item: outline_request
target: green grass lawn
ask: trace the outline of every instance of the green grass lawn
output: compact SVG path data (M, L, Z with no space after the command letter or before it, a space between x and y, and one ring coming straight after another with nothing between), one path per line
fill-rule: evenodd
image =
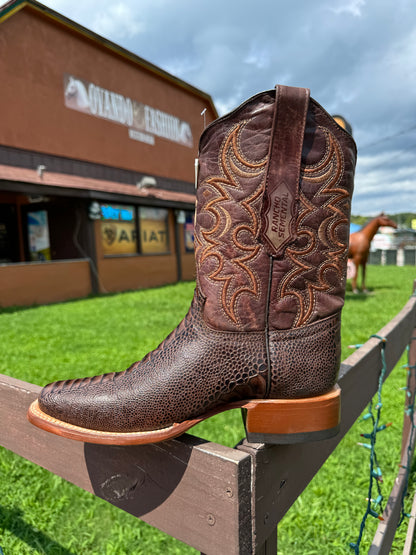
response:
M160 288L93 298L53 305L0 311L1 356L0 373L41 385L56 379L81 377L125 368L158 345L186 313L193 291L193 282ZM0 447L0 545L6 555L45 554L49 555L197 553L192 549L10 452ZM346 436L279 525L279 554L290 555L352 553L348 542L355 541L366 505L368 482L368 451L357 446L361 432L369 431L369 424L357 422ZM349 286L343 316L343 359L352 353L346 345L365 342L399 312L410 296L416 269L411 267L369 267L367 282L371 291L369 295L353 295ZM393 426L378 436L377 452L384 477L383 492L387 499L398 470L403 413L406 370L400 367L406 362L404 356L384 385L382 422L393 422ZM232 447L243 437L243 429L238 410L216 416L193 429L192 434ZM366 553L377 526L377 521L371 518L367 524L361 553ZM397 535L392 553L402 552L406 530L406 522ZM411 484L409 504L415 490Z

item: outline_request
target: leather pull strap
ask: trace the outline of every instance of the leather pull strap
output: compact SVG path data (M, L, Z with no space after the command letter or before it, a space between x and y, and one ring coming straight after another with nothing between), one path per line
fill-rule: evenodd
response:
M263 196L261 238L268 253L273 256L282 256L285 246L295 239L295 226L298 207L301 158L305 127L310 94L309 89L277 85L274 116L265 191Z

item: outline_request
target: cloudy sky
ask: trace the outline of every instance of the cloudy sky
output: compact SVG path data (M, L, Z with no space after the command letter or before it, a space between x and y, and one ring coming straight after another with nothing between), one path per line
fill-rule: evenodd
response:
M43 0L44 4L210 94L221 116L257 92L272 88L277 83L311 88L312 96L331 113L341 114L351 123L359 151L352 214L372 215L384 211L392 213L416 210L416 0L280 0L208 0L84 0L78 3L71 0Z

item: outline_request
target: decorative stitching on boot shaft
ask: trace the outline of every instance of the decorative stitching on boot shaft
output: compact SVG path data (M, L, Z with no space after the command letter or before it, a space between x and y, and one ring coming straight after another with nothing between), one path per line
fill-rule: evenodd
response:
M218 157L219 175L207 178L204 182L203 198L208 202L199 209L205 214L200 219L205 225L200 224L198 232L195 236L197 265L199 272L205 272L205 279L216 285L215 290L218 300L218 307L226 318L236 325L241 326L241 320L237 307L240 296L248 294L258 299L262 283L253 264L261 248L256 239L259 232L260 217L257 203L264 191L264 182L267 159L251 161L244 156L240 145L241 134L248 122L244 121L231 128L222 143ZM241 195L239 219L233 218L231 211L236 212L232 204L237 191ZM247 191L247 180L250 180L250 187Z
M213 328L233 331L258 331L266 329L266 306L268 270L268 254L260 236L262 207L274 113L275 91L269 91L255 97L205 131L200 144L200 168L195 233L197 281L202 293L207 300L204 310L204 318ZM305 325L336 313L342 308L344 300L348 237L348 226L356 153L354 142L314 100L310 99L306 120L297 202L294 239L286 248L282 255L274 256L269 327L273 329L289 329ZM286 209L282 201L281 210Z
M309 201L306 193L302 192L300 198L300 208L296 224L297 239L294 245L286 248L286 256L293 263L291 269L282 278L277 291L277 300L290 296L298 306L292 327L303 326L312 320L317 299L317 292L333 292L335 282L342 283L345 279L345 270L347 247L347 237L341 233L339 238L337 230L342 226L348 226L349 204L349 194L347 190L339 186L343 176L344 166L342 151L338 142L331 132L323 128L319 128L325 137L327 145L323 159L311 167L305 166L302 171L302 182L307 190L306 184L316 184L320 187Z

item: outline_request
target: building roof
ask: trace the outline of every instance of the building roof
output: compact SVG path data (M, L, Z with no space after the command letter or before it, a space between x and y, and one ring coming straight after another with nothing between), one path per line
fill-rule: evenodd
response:
M2 150L14 151L14 158L7 161L8 155L0 156L0 181L2 190L26 193L30 195L65 195L102 200L129 202L139 199L141 203L182 208L193 208L195 201L192 184L187 182L155 176L157 183L154 187L141 189L131 182L138 172L119 168L101 166L85 161L66 159L48 154L42 154L1 145ZM106 39L35 0L11 0L0 6L0 24L24 10L28 10L56 25L62 27L99 47L132 64L138 69L148 72L201 100L212 109L214 117L218 115L210 95L202 91L116 44ZM20 161L23 155L28 155L38 162L29 168L27 163L20 165ZM48 169L40 176L35 168L46 163Z
M178 87L183 89L194 95L204 99L210 106L215 117L219 117L217 111L210 95L182 80L131 52L66 17L35 0L11 0L0 6L0 24L23 9L31 9L53 21L66 27L82 35L89 40L109 50L123 58L128 60L141 68L161 77Z
M11 186L10 190L17 191L19 183L25 186L24 190L28 192L28 185L32 186L33 193L46 195L55 193L59 194L59 190L72 190L73 195L86 196L82 192L88 191L87 197L100 199L109 198L115 200L127 202L131 201L132 197L139 198L148 205L150 200L152 204L162 204L168 206L180 206L185 204L192 208L195 203L195 195L155 188L143 188L111 181L46 171L40 175L37 170L6 165L0 165L0 180L3 189L8 182Z

